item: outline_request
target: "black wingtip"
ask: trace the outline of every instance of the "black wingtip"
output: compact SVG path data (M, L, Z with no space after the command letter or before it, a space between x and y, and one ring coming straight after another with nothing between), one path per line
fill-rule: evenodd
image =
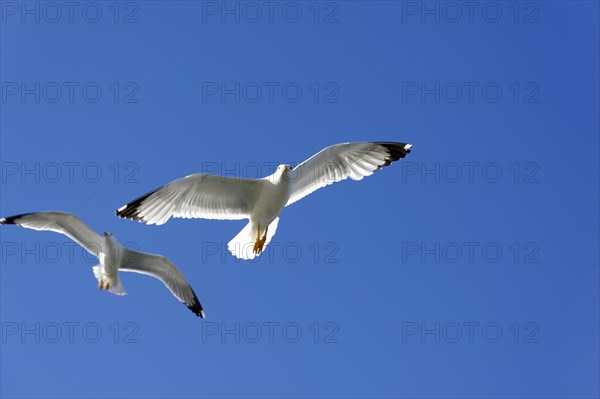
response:
M197 316L201 318L205 318L205 314L202 306L194 291L192 289L193 298L192 302L188 304L186 302L186 306Z
M0 218L0 225L9 224L18 224L17 221L19 219L25 216L33 214L34 213L24 213L26 214L22 214L9 217L5 218Z
M374 143L384 147L389 153L388 157L386 157L384 163L379 168L391 165L391 163L403 158L410 154L413 146L414 145L406 143L390 142L376 142Z
M161 188L158 188L134 200L115 211L115 214L119 217L126 219L130 219L136 221L144 222L144 219L139 214L140 209L139 208L146 199Z
M196 297L194 303L185 305L195 314L195 315L201 318L205 318L205 314L203 309L199 301L198 301Z

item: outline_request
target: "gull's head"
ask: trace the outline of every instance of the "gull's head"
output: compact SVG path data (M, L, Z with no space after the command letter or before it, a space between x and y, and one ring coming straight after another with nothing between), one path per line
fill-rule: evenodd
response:
M292 168L290 165L284 164L280 164L277 169L277 172L282 175L286 174L293 169Z
M108 232L105 231L104 233L104 237L109 238L107 237L112 237L113 235L112 233Z
M274 173L266 178L272 182L272 183L276 184L280 181L284 179L287 180L288 172L292 169L290 165L284 164L280 164L276 169Z

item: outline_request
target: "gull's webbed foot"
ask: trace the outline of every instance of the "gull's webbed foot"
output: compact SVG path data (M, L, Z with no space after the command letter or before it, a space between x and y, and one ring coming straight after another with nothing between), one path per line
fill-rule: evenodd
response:
M267 236L268 227L267 227L264 234L262 238L260 238L260 228L257 229L257 239L254 245L253 249L253 253L257 255L261 253L263 251Z
M104 278L100 278L99 280L98 287L101 290L109 290L110 286L110 279L107 278L106 281Z

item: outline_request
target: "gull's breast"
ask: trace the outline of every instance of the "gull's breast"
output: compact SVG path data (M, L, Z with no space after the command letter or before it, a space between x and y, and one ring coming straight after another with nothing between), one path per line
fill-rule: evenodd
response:
M289 183L285 179L281 179L275 183L269 183L265 185L251 215L250 220L261 225L268 225L278 216L289 199L290 191Z

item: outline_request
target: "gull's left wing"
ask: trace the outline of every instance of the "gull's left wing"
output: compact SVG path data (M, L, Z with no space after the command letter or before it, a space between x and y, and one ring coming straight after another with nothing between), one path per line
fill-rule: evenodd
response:
M193 313L202 318L206 317L205 316L202 306L194 291L184 276L177 267L164 256L138 252L125 249L124 261L120 268L121 271L128 272L133 272L147 275L158 279L167 287L176 298L187 306Z
M206 174L193 174L167 184L134 200L118 209L115 214L120 217L139 221L149 224L165 224L171 217L180 218L198 218L228 220L236 220L248 218L259 196L264 181L255 179L244 179Z
M65 235L75 241L89 252L99 258L102 250L102 238L92 230L75 215L67 212L49 211L44 212L28 213L0 219L0 224L15 224L27 228L40 231L53 231Z
M290 205L317 190L328 185L350 178L354 180L360 180L385 166L389 165L393 162L403 158L411 152L412 144L389 142L359 142L337 144L324 149L300 164L289 172L289 178L291 182L291 194L286 206Z

